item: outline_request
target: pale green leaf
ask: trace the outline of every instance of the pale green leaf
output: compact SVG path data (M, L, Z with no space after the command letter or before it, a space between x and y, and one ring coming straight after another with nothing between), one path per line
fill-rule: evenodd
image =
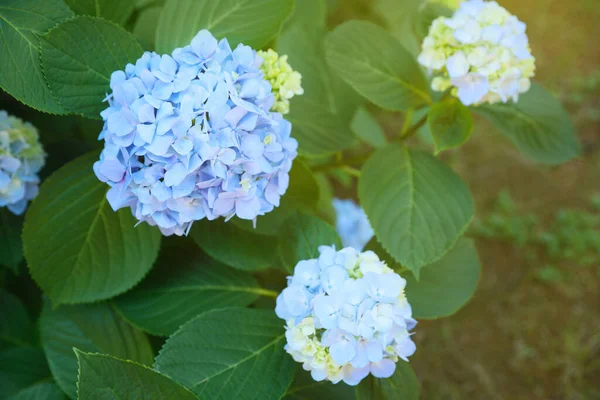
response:
M292 27L297 26L310 27L315 30L323 30L326 28L327 18L327 0L300 0L296 3L293 15L289 18L284 27L284 31Z
M120 318L106 303L100 304L69 306L62 306L54 310L49 302L45 302L40 321L42 344L54 378L63 391L73 399L77 399L76 390L77 374L78 368L76 355L73 351L74 346L83 351L104 353L148 365L152 364L153 354L148 339L145 334L139 331Z
M359 93L372 102L382 108L392 110L404 110L418 106L431 103L426 81L416 61L404 47L385 30L369 22L359 21L350 21L338 26L327 38L327 60L332 69Z
M290 63L294 69L300 72L303 78L302 83L304 90L304 94L293 98L290 105L290 112L286 117L293 125L292 136L299 141L299 152L304 155L313 157L324 156L349 148L352 144L352 136L349 124L351 112L347 111L345 101L349 99L339 95L334 84L335 80L323 59L324 54L320 44L315 46L311 41L310 35L300 28L296 26L280 36L277 49L282 54L288 55Z
M469 301L475 292L479 280L481 268L476 249L472 240L463 239L449 252L440 260L422 268L419 282L411 276L407 276L406 296L411 304L414 318L428 319L446 317L455 313Z
M85 15L97 17L101 17L107 20L112 21L120 25L124 25L133 11L135 6L135 0L65 0L68 6L78 15Z
M297 363L284 351L285 337L284 321L277 318L272 310L265 310L234 308L228 308L206 312L184 325L172 336L166 342L156 359L156 369L189 388L201 398L216 400L248 400L252 399L277 400L283 396L293 379Z
M461 103L455 97L448 100L434 104L431 108L428 115L428 125L432 135L437 153L460 146L468 140L473 130L473 119L470 110Z
M106 200L107 185L96 178L91 167L98 156L94 153L89 153L63 166L42 184L39 195L30 206L26 215L23 236L25 255L31 275L55 304L90 302L109 298L128 290L145 276L152 266L158 253L161 235L157 228L142 224L135 227L136 222L128 208L114 212Z
M374 118L365 107L360 107L355 114L351 124L351 128L354 134L362 141L376 148L384 146L387 141L385 134L375 117Z
M30 347L15 347L6 349L0 351L0 399L6 399L12 396L17 395L22 391L27 390L41 380L45 380L50 378L50 372L44 354L41 349Z
M20 299L4 289L0 289L0 343L4 343L18 346L29 346L35 343L35 333L33 325L26 309Z
M232 223L221 220L210 221L203 220L195 223L190 234L196 244L205 252L213 258L224 264L240 270L246 270L251 271L267 269L271 266L275 257L277 245L277 238L247 231L238 227Z
M466 185L459 176L443 163L427 153L402 147L394 144L378 150L364 165L359 182L359 195L363 206L378 239L389 253L404 266L408 267L418 276L420 267L431 263L439 259L451 249L467 228L473 216L473 201Z
M474 111L485 116L504 134L511 139L524 154L536 161L551 165L563 163L580 154L580 144L571 121L567 112L556 98L540 85L534 84L527 93L521 95L517 103L486 105L472 108Z
M62 106L71 112L90 118L100 118L99 113L108 106L103 100L110 91L109 83L112 72L124 69L127 63L133 62L142 55L143 49L132 35L118 25L97 17L78 16L57 26L46 34L41 40L41 57L44 71L49 87Z
M341 249L342 247L339 237L334 227L323 220L317 217L300 213L297 213L286 220L279 243L279 254L282 262L287 271L291 273L298 262L302 260L306 260L314 258L318 258L319 254L318 250L319 246L330 246L335 245L337 249Z
M181 250L177 248L160 257L157 264L148 278L138 287L115 300L115 308L124 318L140 328L155 335L166 336L170 335L186 322L199 314L213 309L234 306L247 306L265 292L251 275L231 269L205 256L194 254L177 257Z
M162 6L154 6L143 10L137 19L133 28L133 33L141 42L145 47L148 50L154 49L154 47L157 26L159 21L162 10Z
M198 398L194 394L184 387L165 376L143 365L127 360L123 360L104 354L93 354L75 350L79 364L78 399L111 400L115 399L124 400L193 400Z
M39 52L40 42L37 35L42 35L59 23L73 16L72 11L60 0L3 0L0 4L0 87L17 99L31 107L41 111L63 115L66 111L54 98L46 84L42 70Z
M23 221L23 217L13 215L6 207L0 208L0 265L3 265L11 269L16 276L19 271L19 265L23 258L23 249L21 237L21 232Z
M28 387L17 392L5 399L8 400L67 400L68 398L64 392L54 383L42 381L35 383Z
M239 42L259 49L268 44L279 32L283 24L292 14L294 7L294 0L167 0L162 12L156 32L156 50L161 53L171 53L174 49L188 45L196 34L203 29L207 29L218 39L226 38L234 48Z
M415 374L410 366L410 364L400 359L396 364L396 369L392 377L385 379L380 379L370 376L363 380L356 389L355 395L357 400L419 400L420 385Z
M278 38L277 51L288 56L291 66L302 74L303 95L294 97L291 102L290 114L285 117L292 122L293 128L292 135L299 141L299 152L304 155L314 157L329 155L352 146L353 143L349 123L362 98L338 77L333 75L325 61L324 40L325 30L324 23L326 16L322 2L312 0L298 2L296 9L297 18L292 20L293 24Z

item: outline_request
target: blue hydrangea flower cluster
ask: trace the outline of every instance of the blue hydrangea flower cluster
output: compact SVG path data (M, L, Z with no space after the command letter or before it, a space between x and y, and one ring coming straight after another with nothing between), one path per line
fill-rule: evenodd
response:
M193 222L205 218L212 220L222 216L228 219L234 216L251 221L279 206L280 198L287 190L292 162L297 154L297 141L291 137L291 124L278 113L270 111L275 101L271 85L260 68L262 60L251 47L240 45L232 51L226 39L218 41L204 29L198 33L188 46L174 50L170 56L147 52L134 64L128 64L124 70L112 73L110 84L113 93L107 96L109 107L100 114L106 123L98 139L105 139L105 146L99 161L93 166L97 177L111 186L106 197L114 210L129 206L137 219L159 227L164 235L186 235Z
M23 214L29 201L37 196L39 189L39 178L37 174L44 165L46 156L39 141L38 133L35 127L29 123L24 122L20 119L9 115L4 111L0 111L0 207L6 207L13 213L17 215Z
M352 247L361 251L374 236L374 232L363 209L351 199L342 200L337 198L332 201L336 214L336 229L340 237L343 247Z
M392 270L371 251L360 252L350 246L337 252L334 247L321 246L319 258L299 262L295 268L294 275L288 278L288 285L276 299L276 315L287 322L285 350L309 372L316 381L327 380L337 384L341 380L350 385L356 385L370 374L378 378L388 378L394 373L399 357L405 361L415 352L416 347L408 332L417 325L412 316L412 311L404 293L406 281Z

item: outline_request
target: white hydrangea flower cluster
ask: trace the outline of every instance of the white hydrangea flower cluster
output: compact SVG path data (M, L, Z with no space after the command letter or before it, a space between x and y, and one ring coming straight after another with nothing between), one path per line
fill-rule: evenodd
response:
M4 111L0 111L0 207L6 207L13 213L17 215L23 214L29 201L37 196L39 189L39 180L38 173L45 163L45 154L39 141L38 132L34 126L15 117L9 115Z
M391 269L372 251L360 252L350 246L336 252L335 247L321 246L319 258L301 261L295 267L294 275L288 278L288 285L276 299L276 316L287 321L285 350L309 372L316 381L328 380L336 384L341 380L350 385L356 385L370 374L378 378L388 378L394 373L399 357L405 361L415 352L416 347L408 332L417 325L412 316L412 311L404 293L406 281Z
M459 98L462 103L468 106L486 103L506 102L510 100L518 101L519 95L528 91L531 85L530 79L535 75L535 59L532 55L526 31L526 25L494 1L468 0L463 2L451 18L441 17L434 21L422 45L422 52L418 58L419 63L435 74L431 84L434 91L445 91L451 88L451 93Z

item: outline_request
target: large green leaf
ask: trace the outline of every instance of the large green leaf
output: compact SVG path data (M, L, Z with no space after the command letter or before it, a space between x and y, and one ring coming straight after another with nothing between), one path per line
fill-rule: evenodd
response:
M329 36L327 40L327 61L336 73L352 86L356 91L375 104L385 109L394 110L404 110L425 104L431 103L426 81L416 61L404 47L385 30L371 23L362 21L349 21L337 27Z
M15 276L19 271L19 265L23 257L23 250L21 236L23 217L13 215L7 208L3 207L0 210L0 264L10 268L14 272Z
M338 250L342 248L341 242L335 228L323 220L317 217L300 213L297 213L286 220L279 244L279 254L282 262L287 271L291 273L298 262L306 259L318 258L319 254L318 247L335 245Z
M326 380L317 382L311 377L310 373L302 369L298 369L294 380L283 399L284 400L344 400L355 400L354 387L342 383L334 384Z
M76 350L79 366L78 399L111 400L115 399L124 400L193 400L197 398L194 394L184 387L165 376L147 367L128 360L123 360L104 354L92 354Z
M214 400L246 399L277 400L282 397L293 380L296 364L283 348L286 342L284 334L283 321L277 318L272 310L265 310L234 308L227 308L206 312L184 325L174 335L169 338L156 359L156 367L158 371L185 385L202 398Z
M133 11L135 6L135 0L65 0L68 6L78 15L85 15L99 17L112 21L120 25L124 25Z
M167 0L162 12L156 32L156 47L159 53L170 53L176 48L188 45L196 34L203 29L208 29L217 39L226 38L232 46L242 43L258 49L268 44L279 32L283 24L291 15L294 7L294 0Z
M324 60L325 54L323 45L324 33L325 9L320 1L298 1L296 15L291 26L278 38L277 49L279 53L287 55L293 68L302 74L303 95L294 97L291 102L290 113L287 117L293 124L293 135L299 142L299 153L308 156L325 156L350 147L353 143L349 123L361 100L359 96L339 78L333 75Z
M575 132L574 127L566 111L555 97L540 85L534 84L527 93L521 95L517 103L486 105L472 108L474 111L485 116L503 133L512 140L525 155L536 161L547 164L559 164L579 155L580 151L580 144Z
M152 363L153 354L148 339L145 334L137 330L124 321L105 303L101 304L70 306L62 306L54 310L48 301L42 311L40 322L42 344L53 375L61 389L73 399L77 398L76 392L77 372L77 359L73 350L74 346L83 351L104 353L149 365Z
M17 99L31 107L42 111L59 114L66 112L53 97L45 82L40 61L39 49L40 45L38 35L44 34L55 25L73 16L72 11L60 0L3 0L0 4L0 87Z
M463 239L448 253L440 260L422 268L419 282L411 276L407 276L406 296L412 307L413 317L427 319L444 317L452 315L468 302L474 294L478 284L481 268L476 249L472 240Z
M473 201L466 185L455 172L434 157L422 151L413 150L393 144L378 150L364 165L359 182L359 197L378 239L389 253L404 266L409 268L418 276L420 267L431 263L439 259L454 246L458 239L466 230L473 216Z
M42 381L35 383L28 387L17 392L5 399L8 400L67 400L68 398L64 392L54 383Z
M400 359L396 364L396 369L392 377L385 379L378 379L370 375L360 383L355 392L356 400L419 400L420 386L416 376L408 363Z
M71 112L90 118L100 118L99 113L108 106L102 101L110 90L109 85L111 73L117 70L123 70L128 62L133 62L142 55L143 49L132 35L118 25L98 17L78 16L57 26L46 34L41 40L41 58L46 79L51 90L62 106Z
M473 119L470 110L455 98L437 103L432 106L428 114L428 125L434 141L436 153L460 146L466 142L470 136L473 130Z
M33 325L27 311L21 301L15 296L4 289L0 289L0 323L0 345L3 343L20 346L28 346L35 343L35 337Z
M181 260L176 257L174 249L159 258L158 267L154 269L148 278L138 287L115 300L117 311L136 326L155 335L168 336L189 320L202 313L213 309L232 306L245 306L251 303L261 295L269 292L262 289L251 275L240 271L233 270L205 256L195 255L186 255L187 260Z
M150 269L158 253L161 235L158 230L145 224L135 227L135 220L127 208L114 213L105 197L107 186L96 178L91 167L98 155L89 153L65 165L42 184L39 195L30 207L26 215L23 236L25 255L32 277L56 304L89 302L109 298L128 290L143 278Z
M0 352L0 399L6 399L28 389L41 380L50 378L50 373L44 354L41 349L33 348L16 347L5 349Z
M251 271L267 269L271 266L275 257L277 246L277 238L247 231L238 227L232 223L219 220L211 221L203 220L195 223L190 234L196 244L205 252L222 263L237 269Z

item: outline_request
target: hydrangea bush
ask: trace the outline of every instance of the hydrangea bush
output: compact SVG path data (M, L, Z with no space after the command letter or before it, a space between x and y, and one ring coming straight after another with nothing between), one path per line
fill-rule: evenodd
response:
M115 1L30 0L5 2L0 8L3 41L0 50L0 172L0 362L6 366L0 376L0 398L101 399L106 393L123 398L182 399L416 399L420 381L411 368L424 334L437 335L415 321L450 316L472 299L481 269L474 242L464 237L475 212L468 186L439 153L451 150L456 158L474 130L474 113L483 116L533 161L554 166L578 155L579 145L572 124L559 102L533 79L535 48L529 47L524 23L494 2L467 0L454 11L438 2L408 2L401 16L384 0L368 2L381 24L354 20L329 27L327 15L339 11L326 0L215 0ZM395 133L379 124L380 110L395 114L402 129ZM39 321L32 321L24 306L41 308ZM421 43L417 50L404 46L408 43ZM33 291L30 276L41 291Z

